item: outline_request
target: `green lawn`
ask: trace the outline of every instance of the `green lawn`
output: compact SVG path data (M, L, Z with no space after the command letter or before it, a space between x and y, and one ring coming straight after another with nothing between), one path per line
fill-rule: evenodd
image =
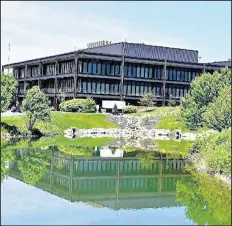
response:
M180 108L179 106L175 107L170 107L167 106L163 107L155 107L151 109L153 110L146 112L148 111L142 110L138 111L137 113L127 114L125 115L132 116L152 116L165 117L175 117L180 116Z
M61 134L63 133L63 131L71 127L84 128L82 129L97 128L114 128L118 127L114 124L106 121L106 119L107 115L99 114L78 113L74 113L60 112L56 111L58 112L51 112L51 122L46 122L36 121L34 128L39 130L41 132L46 135ZM9 125L15 125L20 132L26 134L29 132L26 126L27 120L26 116L25 115L22 115L18 116L4 116L1 118L1 122L3 122Z
M160 129L165 129L173 131L171 130L179 129L185 132L188 132L189 130L186 126L184 121L181 117L180 107L178 106L174 107L170 107L164 106L166 107L155 107L150 111L144 111L146 110L139 111L136 113L130 114L126 114L128 117L129 115L136 116L153 116L153 117L157 116L159 119L160 123L153 128Z
M175 116L177 117L169 117L159 118L159 124L158 124L153 128L160 129L165 129L173 131L173 130L178 129L182 130L183 132L187 132L191 131L186 127L184 120L179 116Z
M34 128L37 129L45 135L58 135L63 133L63 131L71 127L84 128L82 129L97 128L115 128L118 126L106 120L107 115L101 114L79 113L74 113L62 112L59 111L55 112L51 112L51 123L38 121L35 124ZM144 111L140 111L136 113L132 114L125 114L125 116L158 116L160 123L153 128L160 129L164 129L171 130L179 129L185 132L189 132L189 130L186 126L184 121L180 115L180 107L155 107L149 112ZM27 120L26 116L2 116L1 121L9 125L13 125L17 127L18 131L24 134L28 134L29 132L26 125ZM7 131L2 128L1 135L3 136ZM209 128L203 128L196 132L206 131Z

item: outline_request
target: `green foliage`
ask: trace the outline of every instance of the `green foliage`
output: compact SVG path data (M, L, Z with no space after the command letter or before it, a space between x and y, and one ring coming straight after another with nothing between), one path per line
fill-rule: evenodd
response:
M186 206L186 214L189 219L193 221L198 225L230 225L231 221L231 197L230 193L229 186L212 176L208 176L198 173L188 177L184 177L177 181L176 188L176 197L178 201L180 201L183 206Z
M34 127L34 128L39 130L42 134L47 135L54 135L63 134L64 130L68 129L71 127L81 128L85 129L94 128L117 128L117 125L107 121L107 115L101 114L76 113L70 113L55 111L57 112L51 112L51 122L40 121L36 121ZM26 126L27 121L27 117L24 115L17 115L13 116L3 116L1 117L1 121L9 125L15 125L20 132L24 134L29 134L28 128Z
M91 98L86 98L88 99L74 99L66 101L60 104L60 109L61 111L70 112L79 112L88 113L95 112L96 110L96 105L95 101Z
M207 126L210 128L221 131L223 129L225 129L231 127L231 86L227 87L225 87L215 101L209 104L206 111L203 115L204 120Z
M88 157L93 155L94 151L95 153L94 147L84 146L72 146L68 145L70 146L58 146L58 149L62 152L69 155L76 156L84 156Z
M204 164L206 167L206 172L209 173L213 172L214 173L220 173L221 170L224 173L231 173L231 131L229 130L224 130L221 132L214 133L206 137L198 138L194 143L192 148L191 151L195 152L199 152L200 157L201 161L194 163L196 168L197 168Z
M1 112L5 112L8 108L12 100L14 94L16 90L17 85L17 81L15 79L12 74L6 73L1 73Z
M173 130L178 129L182 130L184 132L188 132L189 130L190 129L186 128L186 125L184 121L181 117L164 117L159 119L159 123L154 127L157 129L165 129L173 131Z
M168 106L174 107L175 105L176 107L176 101L173 99L169 99L168 102Z
M14 161L15 157L15 155L13 151L5 149L4 147L6 144L6 142L2 141L1 142L1 183L2 183L6 176L7 176L9 172L9 168L6 166L8 165L12 162Z
M116 104L115 104L112 110L112 113L115 115L119 114L118 113L118 109Z
M150 92L149 93L145 93L143 97L140 99L139 104L142 106L152 107L156 104L155 99L156 101L156 97L154 93Z
M50 151L47 150L45 151L38 150L34 151L35 150L28 152L26 156L25 156L20 160L18 162L18 167L21 172L23 176L23 180L27 183L33 185L34 185L40 180L41 180L44 175L49 169L51 157L51 155Z
M142 165L146 168L148 168L152 167L152 165L156 163L156 159L155 161L154 156L153 154L155 153L150 152L146 152L142 154L139 154L138 156L139 160Z
M28 90L26 98L23 101L22 105L22 109L27 115L29 119L28 120L28 128L31 132L36 120L46 121L50 121L50 110L48 105L48 101L44 93L39 90L41 89L37 86L35 86Z
M135 147L126 146L122 146L121 149L126 152L132 152L136 151L137 148Z
M131 106L129 105L124 108L124 113L136 113L137 112L137 108L135 106Z
M96 146L102 146L106 145L110 142L114 141L116 139L107 137L101 138L95 138L87 137L74 139L70 139L63 136L54 136L52 137L41 137L40 139L32 140L26 139L22 139L18 141L17 140L13 140L2 142L1 149L7 150L22 149L27 149L30 143L31 148L47 148L53 146L73 146L78 147L83 146L92 148Z
M219 71L214 72L213 75L207 73L203 74L192 81L191 86L191 92L186 97L181 99L181 115L184 119L186 123L187 127L193 130L198 128L204 126L204 120L203 115L206 111L209 104L215 101L220 94L224 87L231 85L231 72L228 68L224 68Z
M176 117L180 117L181 111L180 113L180 108L179 106L173 107L166 106L164 107L153 107L155 108L151 111L139 111L136 113L131 114L134 116L145 116L143 115L150 116L154 116L154 117L156 116L160 118Z

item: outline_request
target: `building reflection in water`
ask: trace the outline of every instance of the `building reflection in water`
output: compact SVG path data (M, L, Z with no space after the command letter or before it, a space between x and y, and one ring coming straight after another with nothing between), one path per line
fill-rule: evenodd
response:
M176 188L176 182L182 177L189 176L184 171L184 163L183 159L168 159L165 155L154 153L146 158L146 153L137 151L131 152L125 152L118 148L100 147L93 148L93 153L91 157L69 155L59 151L56 147L50 148L49 165L42 178L34 185L43 190L72 202L81 201L97 207L108 207L114 209L129 209L152 208L175 206L181 205L176 202L175 192ZM9 176L13 177L24 182L23 176L18 166L18 162L29 153L26 151L15 151L16 155L16 160L10 164ZM49 150L37 150L41 152L46 152ZM59 161L59 167L56 165Z

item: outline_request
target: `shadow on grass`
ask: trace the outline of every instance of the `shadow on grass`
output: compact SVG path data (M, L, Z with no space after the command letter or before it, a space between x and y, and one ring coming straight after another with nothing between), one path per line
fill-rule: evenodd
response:
M43 135L38 129L34 129L32 130L32 134L26 133L28 134L23 134L19 131L17 127L13 125L8 125L7 123L1 122L0 124L2 128L6 129L8 133L12 136L29 135L35 136L38 137L42 137Z
M2 128L6 129L8 133L12 136L13 135L21 135L21 133L19 132L17 127L13 125L14 126L10 125L9 125L3 122L0 123L2 124L0 124Z

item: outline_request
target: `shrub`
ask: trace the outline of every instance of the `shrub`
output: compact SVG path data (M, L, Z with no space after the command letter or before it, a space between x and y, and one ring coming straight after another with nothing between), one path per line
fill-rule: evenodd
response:
M225 129L231 127L231 86L229 86L223 89L223 90L214 102L210 103L206 111L203 115L203 117L205 121L206 126L208 126L210 128L220 131L223 129Z
M116 104L115 104L112 110L112 113L115 115L119 114L118 113L118 109Z
M157 104L156 103L156 101L155 103L156 98L155 94L151 92L147 93L145 93L143 97L140 99L139 103L141 106L152 107Z
M91 98L86 98L88 99L74 99L63 102L60 105L60 109L61 111L70 112L81 112L88 113L95 112L96 110L96 105L95 101Z
M221 132L214 133L209 136L200 137L195 141L191 151L194 152L199 152L200 158L203 161L197 162L195 163L197 168L203 164L204 163L206 167L206 171L209 173L214 172L218 173L222 172L227 174L231 172L231 131L229 130L224 130Z
M124 113L136 113L137 112L137 108L134 106L126 106L124 109Z
M174 106L172 107L176 106L176 101L173 99L169 99L168 104L170 106Z

